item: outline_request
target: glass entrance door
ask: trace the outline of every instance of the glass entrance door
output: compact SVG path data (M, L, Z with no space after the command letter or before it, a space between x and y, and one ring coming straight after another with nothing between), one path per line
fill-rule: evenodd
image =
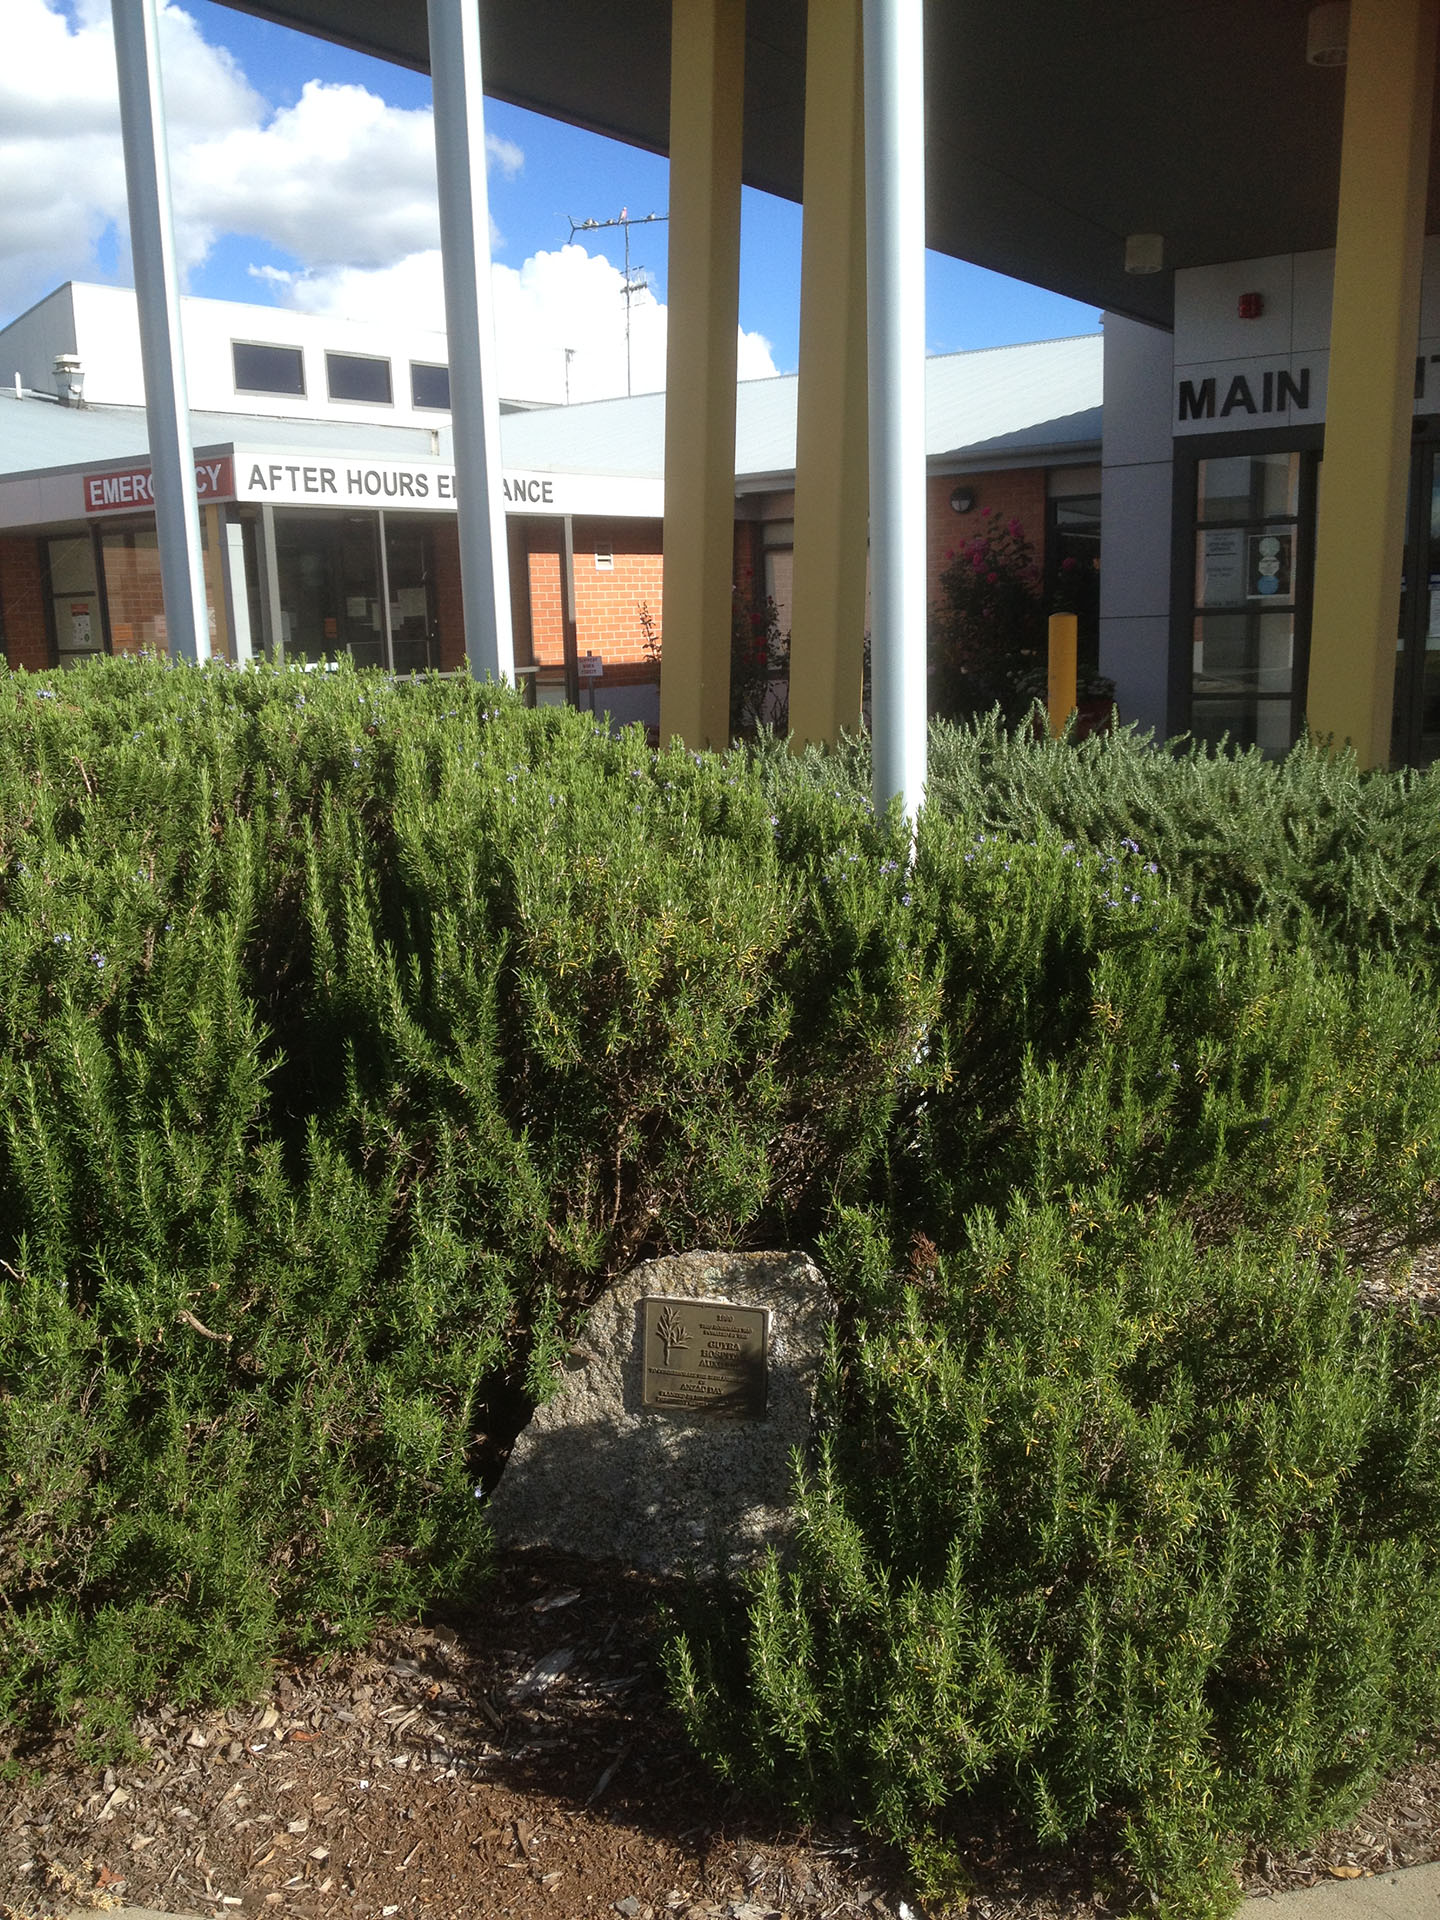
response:
M1305 513L1302 503L1303 454L1290 450L1203 458L1198 462L1192 629L1193 650L1191 730L1197 739L1259 749L1270 757L1283 757L1294 740L1298 726L1296 656L1297 618L1305 568L1299 533Z
M275 509L274 524L284 658L314 662L332 660L347 652L357 666L387 666L376 514Z
M1440 461L1435 444L1419 444L1413 451L1399 635L1397 649L1392 757L1393 765L1429 766L1440 758Z

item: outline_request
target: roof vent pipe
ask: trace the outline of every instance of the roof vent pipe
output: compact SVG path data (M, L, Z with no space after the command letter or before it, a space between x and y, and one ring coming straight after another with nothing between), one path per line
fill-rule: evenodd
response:
M63 405L79 408L82 402L84 370L78 354L60 353L54 357L53 372L57 396Z
M1325 0L1324 4L1313 6L1308 14L1306 58L1309 64L1322 67L1342 66L1346 64L1350 7L1347 0Z

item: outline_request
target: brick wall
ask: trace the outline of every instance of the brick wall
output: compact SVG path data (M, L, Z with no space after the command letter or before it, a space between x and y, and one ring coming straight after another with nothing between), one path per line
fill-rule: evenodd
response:
M13 669L48 670L52 663L44 606L44 582L39 541L32 537L0 537L0 624L8 663Z
M465 639L457 525L452 519L437 517L433 527L435 602L440 670L457 671L466 665ZM518 667L531 664L532 600L530 572L535 560L526 548L546 539L546 523L510 518L507 522L507 542L511 592L514 659ZM557 558L554 583L554 660L560 662L558 579L559 529L552 540ZM533 657L544 661L550 656L539 652Z
M972 476L930 476L927 489L927 601L933 603L938 594L938 577L962 542L998 517L1002 524L1017 518L1034 548L1037 563L1043 564L1047 519L1047 486L1044 468L1027 468ZM951 493L961 484L974 493L976 504L968 514L957 514L948 506Z
M646 604L658 632L663 628L663 564L660 522L577 520L575 524L575 572L577 645L580 656L592 651L610 665L644 668L647 664L638 608ZM596 567L597 549L610 555L612 564L609 568Z
M580 519L574 524L574 565L578 654L595 653L605 662L606 675L640 682L654 673L646 655L638 608L647 605L658 635L663 625L663 566L660 522ZM528 524L525 558L534 659L543 669L563 668L562 530L560 522L535 520ZM596 566L597 550L610 557L610 566Z
M563 610L561 576L562 529L558 521L531 520L527 530L527 571L531 637L534 662L543 668L563 667Z
M741 594L757 601L763 597L765 589L761 522L753 520L737 520L734 529L734 555L732 577Z

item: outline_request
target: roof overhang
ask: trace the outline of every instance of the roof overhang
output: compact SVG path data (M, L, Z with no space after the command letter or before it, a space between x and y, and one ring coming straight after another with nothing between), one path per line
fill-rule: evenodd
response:
M926 0L929 243L942 251L1153 324L1171 323L1174 268L1331 246L1334 241L1344 70L1311 67L1305 60L1307 0L1007 0ZM485 85L496 97L659 152L667 147L670 0L483 0ZM805 0L753 0L747 30L744 175L749 184L794 199L801 198ZM428 65L425 0L224 0L240 9L424 71ZM1158 232L1165 240L1165 270L1149 277L1126 274L1124 237ZM1427 230L1440 226L1439 114Z

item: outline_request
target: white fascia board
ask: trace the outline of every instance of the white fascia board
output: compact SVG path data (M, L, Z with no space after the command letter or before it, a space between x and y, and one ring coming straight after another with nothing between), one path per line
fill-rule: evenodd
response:
M1067 443L1052 447L1028 447L981 458L968 458L958 455L942 459L931 459L929 472L936 477L1074 466L1099 466L1102 442L1096 440L1088 443Z
M368 457L305 455L236 445L235 454L235 497L240 500L317 507L387 507L394 511L453 512L456 506L455 469L443 462L378 460ZM507 468L501 477L507 514L659 519L663 514L663 482L657 478L550 472Z
M793 491L796 477L795 469L791 467L767 473L737 475L735 486L737 498L746 495Z
M33 474L0 479L0 529L41 529L59 522L84 521L81 473L76 471Z

